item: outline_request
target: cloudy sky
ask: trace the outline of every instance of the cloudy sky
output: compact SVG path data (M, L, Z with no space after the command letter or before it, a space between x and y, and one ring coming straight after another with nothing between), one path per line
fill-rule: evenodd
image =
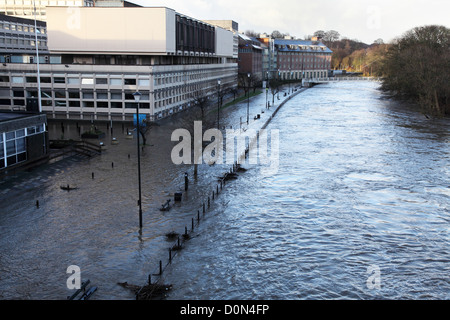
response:
M370 43L379 38L387 42L402 34L413 27L432 24L440 24L450 28L450 0L303 0L162 0L127 0L145 6L163 6L171 8L180 13L201 20L233 20L239 23L239 31L253 30L258 33L263 32L270 33L275 30L301 38L318 30L336 30L344 37Z

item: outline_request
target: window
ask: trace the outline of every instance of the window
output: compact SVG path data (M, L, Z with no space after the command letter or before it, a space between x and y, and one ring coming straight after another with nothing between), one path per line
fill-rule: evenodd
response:
M94 95L92 91L86 91L88 92L83 92L83 99L94 99Z
M139 79L139 86L144 87L149 87L150 85L150 80L144 79Z
M120 79L110 79L110 84L113 85L117 85L121 86L122 84L122 80Z
M108 93L97 93L97 99L102 100L107 100L108 98Z
M80 101L69 101L69 107L80 107Z
M25 129L20 129L20 130L9 132L5 134L6 146L6 150L3 149L3 136L2 138L0 158L3 159L2 163L0 166L4 167L4 158L6 158L7 166L10 166L22 162L26 160L26 146Z
M71 84L76 85L80 84L80 82L79 78L68 78L68 84Z
M82 84L85 85L93 85L94 83L94 79L92 78L83 78L82 80Z
M111 100L122 100L122 93L120 92L121 93L116 93L112 92L111 95Z
M57 84L65 84L66 82L64 77L55 77L54 79L54 83Z
M111 102L111 108L115 108L122 109L123 107L123 106L122 102Z
M25 92L21 90L20 91L18 90L14 90L13 92L13 96L16 97L25 97Z
M65 99L66 97L65 91L56 90L55 93L55 99Z
M96 84L99 85L107 85L108 83L108 79L106 78L96 78Z
M125 93L125 100L132 100L134 101L135 99L132 93Z
M136 79L124 79L124 84L127 85L136 85Z
M41 83L51 83L51 77L41 77L40 79Z

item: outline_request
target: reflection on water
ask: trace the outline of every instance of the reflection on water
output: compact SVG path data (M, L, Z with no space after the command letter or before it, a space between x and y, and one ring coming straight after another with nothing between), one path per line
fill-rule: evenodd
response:
M449 299L449 241L450 157L448 120L429 120L419 114L381 96L374 82L343 82L318 86L301 93L282 108L266 129L280 129L279 171L272 176L262 175L260 166L246 165L248 170L224 189L200 226L165 274L165 281L175 286L168 299L371 299L376 298ZM144 218L144 227L141 235L138 229L136 140L125 139L127 127L117 123L104 140L108 149L100 156L89 159L72 158L19 175L0 184L1 211L0 218L0 299L63 299L72 293L66 288L66 267L74 264L80 266L83 278L99 287L93 299L134 299L132 294L116 284L126 282L141 285L156 268L159 260L167 256L168 243L164 235L171 231L181 232L204 200L206 192L216 186L217 178L228 167L201 165L198 179L194 180L192 166L176 166L172 164L170 134L179 126L175 118L152 130L141 159ZM237 128L246 104L225 110L221 122ZM378 265L381 275L381 289L369 289L367 269ZM183 191L183 201L168 212L159 212L159 207L177 191ZM64 128L65 138L77 138L78 130L74 122ZM264 109L264 95L252 102L252 115ZM76 184L80 189L68 192L61 190L59 185ZM60 123L52 123L53 138L60 138ZM189 191L184 193L184 171L191 177ZM119 145L110 145L111 137L118 137Z

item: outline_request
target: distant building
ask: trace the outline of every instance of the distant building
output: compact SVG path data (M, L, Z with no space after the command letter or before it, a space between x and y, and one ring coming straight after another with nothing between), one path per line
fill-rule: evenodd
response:
M331 59L332 51L321 42L320 41L304 40L297 40L275 39L273 45L276 52L277 66L278 76L284 80L297 80L305 78L328 77L328 72L331 68Z
M263 49L260 42L256 38L251 38L243 34L239 34L239 66L238 73L240 74L247 75L249 72L253 77L254 81L263 81Z
M50 118L129 121L133 119L136 105L132 94L137 90L142 93L141 112L152 120L162 118L190 107L194 96L199 93L206 95L216 94L218 80L221 80L221 89L231 88L237 85L237 60L234 54L234 32L182 15L166 7L138 8L104 7L78 8L75 16L66 7L47 7L48 60L43 54L40 60L40 78L42 109ZM0 109L10 109L12 105L26 105L38 96L37 65L30 63L8 63L3 67L0 79Z
M46 116L42 114L38 114L22 112L0 112L0 175L4 175L7 171L14 170L22 166L34 163L47 158L48 152L48 137L46 131Z
M218 27L222 28L229 31L233 32L234 36L233 41L233 58L237 59L238 57L238 53L239 39L238 35L239 29L239 25L236 21L230 20L201 20L204 22L212 25Z

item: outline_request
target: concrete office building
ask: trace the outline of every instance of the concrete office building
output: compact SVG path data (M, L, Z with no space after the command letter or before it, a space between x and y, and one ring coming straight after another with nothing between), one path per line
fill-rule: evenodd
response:
M48 63L40 64L42 104L42 110L51 118L78 119L131 120L135 112L133 93L137 91L142 92L141 113L146 114L151 120L165 117L189 107L196 92L216 94L218 80L221 80L221 89L237 86L237 65L233 50L234 36L232 32L183 15L164 7L142 8L79 8L75 14L62 7L47 7L47 25L49 56ZM3 78L0 84L0 92L4 92L0 108L9 108L5 94L9 92L10 99L16 100L37 97L37 64L10 63L2 71Z
M49 6L74 7L89 7L94 6L94 0L26 0L0 0L0 14L29 19L34 19L34 9L36 6L36 16L37 20L46 21L47 12L46 8Z
M36 46L35 21L33 20L8 16L0 14L0 63L34 63L36 56ZM41 21L36 22L37 29L38 47L40 52L43 56L40 60L45 63L46 55L48 60L49 51L47 45L47 38L46 23Z

